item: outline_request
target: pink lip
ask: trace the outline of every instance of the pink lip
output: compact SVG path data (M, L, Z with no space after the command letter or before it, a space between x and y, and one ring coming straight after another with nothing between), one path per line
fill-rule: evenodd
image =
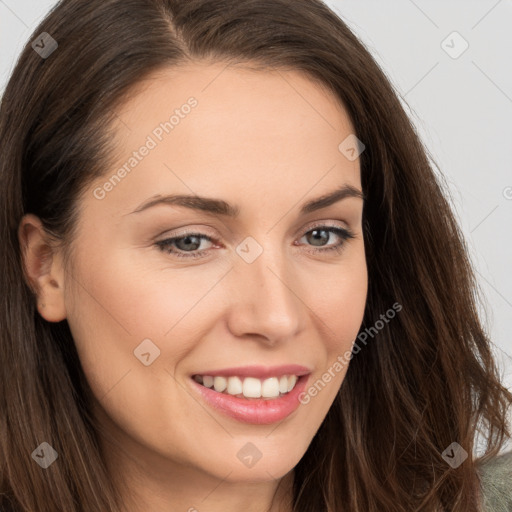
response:
M228 377L232 376L261 378L278 377L285 375L295 375L299 377L311 373L311 370L304 366L292 364L284 365L269 367L259 365L255 365L240 367L235 367L218 370L206 370L203 372L197 372L193 375L210 376L223 376Z
M253 399L240 398L223 393L217 392L213 389L205 387L191 378L190 380L193 386L210 406L239 421L244 423L255 424L271 424L283 420L295 411L300 405L299 397L305 388L310 375L304 375L299 377L294 388L289 392L281 397L270 399ZM227 375L234 376L233 372ZM278 375L274 372L273 377ZM294 371L289 374L296 374ZM254 375L252 372L250 376Z

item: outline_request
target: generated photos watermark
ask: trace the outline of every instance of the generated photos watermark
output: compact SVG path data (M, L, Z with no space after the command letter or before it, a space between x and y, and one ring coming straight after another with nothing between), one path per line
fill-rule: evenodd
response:
M362 349L357 343L357 339L366 346L369 335L373 339L385 325L389 323L402 309L402 305L396 302L385 313L380 315L380 319L375 322L374 326L367 328L357 336L356 340L353 345L352 350L347 351L343 354L338 356L336 361L306 390L300 393L298 398L303 405L307 405L311 400L311 398L317 395L335 376L335 374L340 372L348 365L350 360Z

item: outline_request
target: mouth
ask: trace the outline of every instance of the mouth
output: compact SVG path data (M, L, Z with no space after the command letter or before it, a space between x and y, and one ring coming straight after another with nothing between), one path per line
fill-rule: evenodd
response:
M240 398L255 400L261 399L266 400L273 400L284 396L291 392L295 387L300 377L294 374L268 377L264 379L255 377L231 376L223 376L201 375L197 374L192 377L196 382L205 387L220 393Z
M270 369L251 367L193 374L190 378L191 387L201 401L213 409L240 422L257 425L270 424L287 419L291 419L301 404L300 398L303 393L310 375L309 369L295 365L290 365L285 367Z

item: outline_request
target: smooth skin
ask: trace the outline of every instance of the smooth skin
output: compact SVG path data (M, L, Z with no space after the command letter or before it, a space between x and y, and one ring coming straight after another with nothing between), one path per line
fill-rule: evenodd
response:
M363 199L351 196L307 215L298 215L302 204L347 184L361 191L359 158L351 162L337 147L354 129L341 103L325 88L296 71L260 71L221 63L201 62L152 74L118 110L112 135L118 145L115 164L80 198L80 222L69 267L64 269L61 251L51 245L37 217L27 213L20 223L19 234L27 276L38 296L39 312L48 322L68 321L87 380L95 396L94 413L116 444L103 442L109 466L123 490L127 511L289 512L294 466L299 462L326 415L346 375L347 365L315 396L280 423L265 425L244 424L211 408L197 394L190 376L200 371L255 364L267 366L295 363L311 368L310 385L319 379L354 343L362 321L367 292L367 272L362 226ZM199 103L136 166L100 200L94 194L171 113L192 97ZM189 194L221 199L240 208L239 218L230 218L164 203L133 214L141 204L156 195ZM188 231L212 237L178 242L171 247L183 255L205 251L202 258L181 258L160 249L155 243ZM160 355L146 367L133 352L148 337L160 349ZM264 251L251 263L246 262L235 249L250 235ZM254 444L263 456L252 468L243 464L236 454L248 443ZM335 233L321 230L319 242L310 231L324 225L349 229L355 237L345 240ZM342 251L313 252L343 243Z

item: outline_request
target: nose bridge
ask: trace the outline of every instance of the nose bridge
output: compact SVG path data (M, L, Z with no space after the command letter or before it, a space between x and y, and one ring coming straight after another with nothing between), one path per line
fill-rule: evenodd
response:
M263 335L272 340L293 336L296 332L300 325L301 311L301 304L293 287L292 268L287 260L287 256L283 250L282 245L272 241L272 236L265 236L263 244L248 236L236 249L240 259L236 260L233 278L236 283L236 298L233 317L235 329L238 335L250 333Z

